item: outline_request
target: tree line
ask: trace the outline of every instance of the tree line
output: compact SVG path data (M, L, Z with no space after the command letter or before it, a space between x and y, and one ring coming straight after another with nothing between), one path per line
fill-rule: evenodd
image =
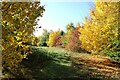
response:
M70 23L66 25L66 32L60 31L62 30L48 32L47 30L44 30L43 35L39 37L38 38L38 45L41 46L47 46L52 47L56 46L65 48L68 50L75 51L79 52L84 51L90 52L92 54L102 54L107 55L113 59L119 61L120 59L120 37L119 33L120 25L119 27L120 16L119 18L120 11L119 6L120 2L99 2L95 1L95 7L91 8L90 13L90 17L86 17L84 22L82 26L81 27L79 22L75 27L73 23Z

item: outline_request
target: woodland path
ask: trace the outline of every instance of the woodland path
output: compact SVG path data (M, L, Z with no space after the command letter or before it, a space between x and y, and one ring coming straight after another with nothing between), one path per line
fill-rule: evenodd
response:
M47 47L41 48L38 47L34 50L36 54L32 55L33 56L28 59L34 62L28 64L30 64L29 70L30 68L31 74L33 79L38 80L120 80L120 63L114 61L107 57L100 56L96 55L93 55L85 53L80 53L70 52L64 49L58 48L54 48L56 47L50 48ZM46 55L40 55L38 55L42 53L38 51L41 50L43 50L42 54L46 54ZM45 56L47 55L48 56L48 58ZM42 58L40 57L42 56Z

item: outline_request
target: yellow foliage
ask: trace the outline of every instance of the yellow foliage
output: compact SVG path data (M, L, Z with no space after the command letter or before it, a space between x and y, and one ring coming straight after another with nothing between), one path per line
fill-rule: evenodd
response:
M57 32L52 31L49 35L49 38L48 43L49 47L53 47L54 45L54 39L58 36L60 36L60 31L55 31Z
M114 39L117 39L118 35L117 37L118 33L118 12L119 14L118 7L119 3L111 2L95 2L96 5L94 10L91 10L91 14L90 12L91 18L87 18L85 24L82 26L84 27L79 29L79 30L81 33L80 37L79 37L82 42L82 48L83 48L90 52L95 53L95 54L100 52L105 49L109 44L110 46L110 42Z
M31 41L33 37L32 34L34 30L34 29L33 25L34 26L36 25L35 21L37 17L42 16L43 11L44 11L43 7L41 7L39 2L22 2L24 3L18 2L3 2L2 5L2 63L4 71L6 72L4 72L5 74L9 71L5 71L5 69L9 70L10 71L16 75L20 73L17 73L18 66L19 67L20 67L19 65L23 58L27 58L25 57L29 54L31 54L31 47L26 44L27 42Z

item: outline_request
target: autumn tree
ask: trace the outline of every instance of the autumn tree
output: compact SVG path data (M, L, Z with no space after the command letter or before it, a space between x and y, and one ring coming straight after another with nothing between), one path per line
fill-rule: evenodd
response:
M91 18L86 18L85 25L84 23L83 28L80 29L81 35L80 34L80 39L82 42L82 48L83 48L90 52L97 54L102 52L107 49L109 50L113 47L112 44L113 42L114 44L114 41L118 40L118 18L119 10L118 5L120 5L120 3L118 2L97 2L97 0L95 0L95 8L91 10L90 14L91 16Z
M49 37L48 44L50 47L57 46L62 44L61 41L61 36L65 33L63 31L59 29L58 31L51 31Z
M72 33L68 42L66 48L71 51L80 52L81 50L81 41L79 39L80 34L79 29L81 28L79 23L78 22L76 29L72 31Z
M67 31L62 38L62 40L63 48L64 46L65 48L68 43L70 37L72 33L72 32L75 28L73 23L70 23L66 25L66 29Z
M42 6L40 6L40 2L3 2L2 5L2 35L3 33L2 40L2 57L3 73L5 74L9 74L13 76L22 77L24 76L22 75L24 74L20 73L20 64L23 58L26 58L26 56L32 53L31 50L30 46L26 45L26 43L32 40L34 36L32 35L34 30L34 26L38 25L37 24L37 17L42 16L44 11L44 7Z
M57 46L62 47L62 38L64 34L64 31L63 30L59 30L59 35L55 37L53 41L55 47L56 46L59 47Z

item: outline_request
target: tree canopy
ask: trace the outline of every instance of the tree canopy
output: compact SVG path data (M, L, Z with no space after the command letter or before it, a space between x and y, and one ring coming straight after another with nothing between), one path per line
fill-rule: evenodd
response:
M3 60L2 58L3 70L5 74L6 72L7 74L8 70L12 72L11 73L17 76L19 75L18 71L19 65L23 58L26 58L27 55L31 53L30 46L26 45L27 41L28 42L34 38L33 34L34 28L37 24L37 17L41 16L42 17L44 10L45 12L44 6L42 6L41 7L40 2L3 2L2 5L2 54Z

